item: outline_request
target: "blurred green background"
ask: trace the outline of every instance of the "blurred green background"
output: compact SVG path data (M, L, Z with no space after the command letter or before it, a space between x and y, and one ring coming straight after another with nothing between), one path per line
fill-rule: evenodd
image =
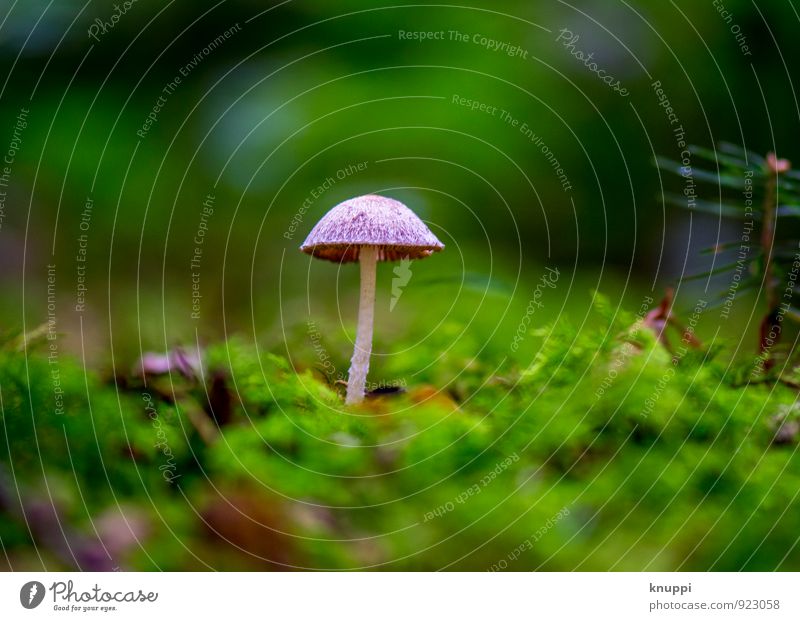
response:
M335 286L346 321L354 316L355 270L314 263L295 251L316 220L338 201L365 192L381 192L407 202L448 245L448 252L416 267L421 276L460 280L465 272L512 290L525 303L543 264L556 265L590 283L573 288L575 306L586 308L588 286L616 293L659 289L696 265L695 250L726 234L714 217L697 216L690 234L687 215L663 204L653 154L679 157L671 126L650 84L660 80L691 143L710 146L722 139L795 158L798 114L791 59L797 56L797 17L791 3L724 2L753 54L746 57L723 17L711 3L581 2L492 3L470 8L343 1L335 9L310 2L265 3L234 1L207 4L137 0L98 41L87 34L97 19L110 24L114 3L43 2L5 3L0 58L6 80L0 97L5 139L10 142L20 109L30 110L10 176L0 240L3 324L42 323L48 264L56 264L59 326L72 338L80 327L76 304L78 236L86 199L93 201L86 256L87 289L84 328L87 356L102 357L110 342L126 363L144 349L241 330L263 335L286 324L309 315L305 292L312 283L312 315L337 313ZM203 247L200 320L191 320L191 261L205 197L215 196ZM631 93L626 98L613 91L555 40L563 27L580 36L574 48L589 54ZM313 201L290 239L284 237L301 205L329 177L363 161L367 168L337 181ZM468 33L468 42L399 40L399 30ZM475 35L521 47L527 58L513 57L472 41ZM453 103L455 95L498 108L494 115ZM541 144L559 161L571 189L565 192ZM544 142L537 145L519 129L524 122ZM143 138L137 135L155 106L159 109ZM520 123L516 128L500 117L501 108ZM169 93L163 92L177 75L182 81Z

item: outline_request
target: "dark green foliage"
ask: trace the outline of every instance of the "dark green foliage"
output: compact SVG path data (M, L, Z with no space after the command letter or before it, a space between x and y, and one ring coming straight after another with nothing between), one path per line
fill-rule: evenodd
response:
M771 153L764 157L732 144L722 143L717 151L690 145L683 163L660 157L655 160L658 167L682 177L681 194L665 193L666 200L689 211L740 221L740 239L720 241L704 253L714 255L712 269L690 276L686 279L706 279L725 274L730 286L716 302L721 305L734 290L742 293L758 289L762 292L767 307L761 323L759 350L764 356L767 370L775 363L774 349L781 337L783 317L796 320L800 318L796 301L796 286L800 271L800 250L797 221L800 216L800 175L790 170L790 163ZM726 255L717 261L717 255ZM702 161L702 167L697 164L698 159Z

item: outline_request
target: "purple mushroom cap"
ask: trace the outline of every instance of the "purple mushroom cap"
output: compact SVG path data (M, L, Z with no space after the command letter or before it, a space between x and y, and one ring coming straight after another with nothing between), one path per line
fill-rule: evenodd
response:
M442 250L444 246L420 219L405 205L393 199L376 195L366 195L344 201L331 209L316 225L300 248L304 252L318 258L344 263L359 261L360 246L378 246L378 261L395 261L403 258L420 259Z

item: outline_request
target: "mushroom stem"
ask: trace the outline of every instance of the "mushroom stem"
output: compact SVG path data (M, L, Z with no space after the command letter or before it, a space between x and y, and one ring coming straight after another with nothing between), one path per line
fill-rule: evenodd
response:
M346 400L346 404L355 404L363 402L372 346L376 276L376 268L378 256L378 246L362 246L359 251L360 273L360 301L358 317L358 325L354 351L349 372Z

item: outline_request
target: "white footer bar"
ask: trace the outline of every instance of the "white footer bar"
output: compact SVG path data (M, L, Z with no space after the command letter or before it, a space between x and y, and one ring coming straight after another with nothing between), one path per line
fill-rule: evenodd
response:
M277 574L236 573L168 574L144 573L13 573L0 575L0 619L178 619L187 614L223 621L254 618L281 619L369 620L374 621L421 619L636 619L765 619L769 620L800 619L798 574L650 573L436 573L293 573Z

